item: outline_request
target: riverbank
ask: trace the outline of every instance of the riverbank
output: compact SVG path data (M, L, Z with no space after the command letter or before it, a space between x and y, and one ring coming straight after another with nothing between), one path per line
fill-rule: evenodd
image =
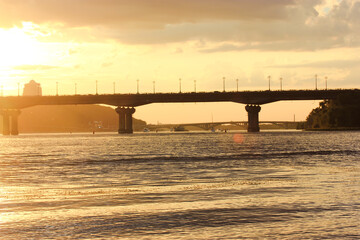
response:
M321 128L323 129L317 128L309 128L303 129L306 131L360 131L360 128L358 127L352 127L348 128L344 127L339 127L341 128Z

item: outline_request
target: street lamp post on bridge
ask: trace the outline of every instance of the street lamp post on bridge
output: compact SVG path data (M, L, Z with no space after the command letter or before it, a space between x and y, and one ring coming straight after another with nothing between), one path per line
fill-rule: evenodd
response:
M137 94L139 94L139 79L137 79Z
M326 75L325 80L325 90L327 90L327 83L328 77Z
M223 77L223 92L225 92L225 77Z

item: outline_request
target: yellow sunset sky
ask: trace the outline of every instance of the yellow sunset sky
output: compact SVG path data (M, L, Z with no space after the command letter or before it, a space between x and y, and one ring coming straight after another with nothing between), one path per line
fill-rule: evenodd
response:
M178 92L180 77L183 92L194 91L194 79L197 91L223 91L223 78L225 78L226 91L235 91L237 78L240 90L267 90L270 75L272 90L279 90L281 77L283 81L283 89L315 89L315 73L318 77L318 89L325 88L325 77L329 88L360 88L360 62L360 1L352 0L163 0L0 0L0 82L4 95L17 95L19 87L33 79L41 84L44 95L55 95L57 82L60 94L74 94L76 84L78 94L94 94L97 80L99 94L111 94L115 83L115 93L136 93L138 80L141 93L152 92L155 81L155 92ZM186 103L180 104L154 104L138 107L134 116L150 123L173 123L246 120L247 114L243 104L229 103ZM318 101L291 101L263 104L259 120L294 120L304 120L310 111L318 105Z

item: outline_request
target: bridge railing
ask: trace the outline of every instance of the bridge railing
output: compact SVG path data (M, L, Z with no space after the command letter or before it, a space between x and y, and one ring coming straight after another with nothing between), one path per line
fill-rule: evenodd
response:
M294 89L282 90L278 89L272 90L253 90L231 91L199 91L195 92L191 91L173 92L158 92L154 93L152 92L130 93L101 93L95 94L97 93L69 94L68 93L62 94L43 94L40 96L54 96L52 97L61 96L95 96L99 95L101 96L124 95L170 95L177 95L182 94L187 95L192 94L196 95L207 94L213 93L214 94L240 93L268 93L270 96L272 93L277 94L281 92L285 93L290 92L326 92L346 90L359 90L356 88L345 89L343 88L333 88L331 89ZM12 94L7 95L3 93L0 97L20 97L24 95Z

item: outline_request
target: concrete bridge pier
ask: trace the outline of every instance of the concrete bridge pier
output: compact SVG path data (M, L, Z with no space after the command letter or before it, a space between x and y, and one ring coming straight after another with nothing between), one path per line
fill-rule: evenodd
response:
M129 133L133 133L133 129L132 116L134 112L135 114L135 108L131 107L125 108L127 107L118 107L115 109L119 116L119 126L118 133L121 134Z
M114 110L118 113L119 117L119 124L118 133L120 134L125 133L125 113L126 109L123 107L118 107Z
M258 132L260 131L259 122L259 113L261 109L262 108L258 105L253 105L247 104L245 108L248 113L248 132Z
M8 112L8 110L1 110L1 112L3 123L3 133L1 134L6 135L10 135L10 116Z
M19 134L18 127L18 117L20 113L20 110L12 110L11 113L11 135L17 135Z
M16 109L4 109L0 111L0 115L2 115L3 121L3 135L17 135L19 134L18 129L18 117L20 113L20 110Z
M133 121L131 120L133 120L132 116L134 112L135 114L135 108L131 107L133 108L127 108L125 114L125 129L126 133L133 133Z

